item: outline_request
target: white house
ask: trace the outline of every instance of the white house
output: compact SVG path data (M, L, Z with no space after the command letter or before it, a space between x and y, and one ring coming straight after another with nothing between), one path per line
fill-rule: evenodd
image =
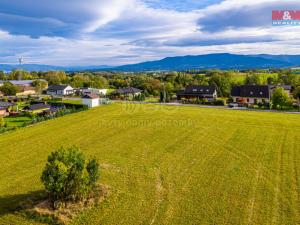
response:
M104 89L88 88L83 88L85 89L81 89L81 92L83 95L90 94L104 95L104 97L107 93L108 89Z
M74 93L74 89L71 86L67 85L51 85L51 87L50 85L46 91L47 94L52 95L61 95L59 96L72 95Z
M85 105L86 105L90 108L96 107L99 106L99 96L95 94L87 94L83 96L82 99L82 104Z

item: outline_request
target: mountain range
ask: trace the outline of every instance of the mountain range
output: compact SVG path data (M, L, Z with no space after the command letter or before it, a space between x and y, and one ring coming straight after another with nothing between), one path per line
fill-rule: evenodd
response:
M49 65L39 64L21 64L23 65L15 64L0 64L0 70L5 71L10 71L14 70L21 69L28 71L46 71L55 70L74 71L84 71L99 70L110 69L113 67L107 66L62 66Z
M114 67L106 66L58 66L34 64L15 65L7 64L0 64L0 70L9 71L16 69L22 69L30 71L43 71L54 70L77 71L125 71L129 72L146 71L179 71L197 69L254 69L277 68L281 68L300 67L300 55L270 55L266 54L254 55L241 55L225 53L217 53L215 54L210 54L191 56L192 55L185 56L169 57L159 60L145 62Z

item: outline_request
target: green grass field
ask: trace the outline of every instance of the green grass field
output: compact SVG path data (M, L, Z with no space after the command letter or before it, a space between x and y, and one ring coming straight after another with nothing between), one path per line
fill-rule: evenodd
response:
M31 194L44 189L39 178L49 153L61 146L78 145L86 155L95 155L101 163L101 182L110 186L110 195L103 204L92 210L84 212L74 220L74 224L105 224L109 225L120 224L181 224L271 224L300 224L300 116L289 114L209 109L188 106L180 107L173 106L112 104L59 118L9 133L0 136L0 224L40 224L34 220L13 211L21 200L28 198Z
M4 119L7 124L8 127L22 127L25 122L28 122L32 120L30 117L26 116L18 116L16 117L5 117Z
M269 83L267 82L268 78L274 78L272 79L277 80L278 78L278 74L276 73L255 73L259 75L260 79L260 84L265 84ZM232 80L235 82L233 83L240 84L244 84L246 80L247 73L239 73L235 75L232 78Z

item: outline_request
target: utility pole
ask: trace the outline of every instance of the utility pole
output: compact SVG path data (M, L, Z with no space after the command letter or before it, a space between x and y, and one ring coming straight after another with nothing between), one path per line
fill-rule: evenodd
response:
M19 62L20 68L22 64L23 64L24 60L23 56L22 58L21 56L18 60Z

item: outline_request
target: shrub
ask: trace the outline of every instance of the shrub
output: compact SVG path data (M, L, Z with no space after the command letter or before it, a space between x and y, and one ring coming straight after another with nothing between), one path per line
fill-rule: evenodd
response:
M273 107L276 109L286 109L291 108L291 100L289 96L284 90L283 88L276 88L273 94L272 99Z
M213 104L217 106L225 106L226 104L226 100L222 99L218 99L214 100Z
M145 96L142 92L141 94L133 96L133 101L145 101Z
M0 117L0 128L6 127L5 126L6 124L3 117Z
M90 160L86 163L85 157L81 151L76 147L72 147L68 149L61 148L56 151L51 153L49 157L45 168L42 174L41 179L44 185L47 192L50 196L53 201L76 201L85 198L94 188L99 177L99 166L98 162L94 159Z
M195 101L195 104L202 104L203 102L203 100L199 98L198 97Z

